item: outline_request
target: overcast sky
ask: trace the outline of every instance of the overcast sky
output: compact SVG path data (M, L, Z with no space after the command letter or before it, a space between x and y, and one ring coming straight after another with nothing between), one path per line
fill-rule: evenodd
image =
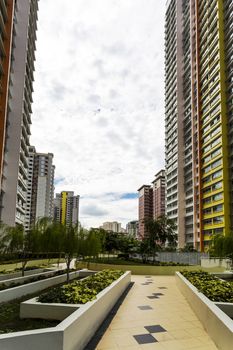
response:
M143 184L152 182L155 174L164 166L164 30L165 0L39 0L36 64L31 144L35 145L38 152L50 152L54 154L56 192L63 190L71 190L80 195L80 221L85 227L98 226L105 221L117 220L125 226L128 221L137 219L138 211L137 189Z

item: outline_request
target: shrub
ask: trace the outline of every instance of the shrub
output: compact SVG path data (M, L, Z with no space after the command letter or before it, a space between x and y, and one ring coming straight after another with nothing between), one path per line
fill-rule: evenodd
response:
M215 276L208 273L200 270L201 271L183 271L181 272L185 278L186 278L197 288L199 292L201 292L212 301L215 302L233 302L233 284L226 281L221 280Z
M54 288L43 294L39 296L38 301L43 303L57 303L78 304L84 304L95 299L97 294L108 286L114 281L118 279L124 272L119 270L104 270L96 274L88 277L81 281L77 281Z

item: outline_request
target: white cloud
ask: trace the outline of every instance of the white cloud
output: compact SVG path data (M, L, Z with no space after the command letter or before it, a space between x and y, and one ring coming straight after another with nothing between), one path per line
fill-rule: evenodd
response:
M137 218L137 199L109 201L105 193L136 192L138 187L153 180L153 176L164 165L164 74L163 63L164 51L163 47L165 0L153 0L98 0L80 0L74 1L56 0L41 0L39 4L39 14L36 71L35 77L31 143L35 145L40 152L53 152L57 178L62 179L56 186L56 192L63 189L74 190L82 196L80 203L81 220L88 226L101 224L104 220L121 220L124 224L128 221ZM96 195L99 198L89 198Z

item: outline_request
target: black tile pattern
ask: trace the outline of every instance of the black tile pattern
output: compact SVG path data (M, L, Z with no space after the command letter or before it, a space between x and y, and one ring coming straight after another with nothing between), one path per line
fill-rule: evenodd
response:
M154 309L150 306L148 305L142 305L144 306L139 306L137 307L141 310L150 310Z
M162 293L151 293L155 296L161 296L165 294Z
M152 296L147 296L147 298L152 299L159 299L159 297L154 295Z
M160 325L152 325L150 326L145 326L144 328L150 333L166 332L166 330Z
M154 343L158 341L150 334L142 334L140 335L135 335L133 336L138 343L139 344L145 344Z

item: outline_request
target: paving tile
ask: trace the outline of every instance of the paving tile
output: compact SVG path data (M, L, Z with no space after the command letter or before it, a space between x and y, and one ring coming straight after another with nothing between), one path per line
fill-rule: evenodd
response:
M151 333L164 332L166 332L166 328L165 330L161 325L151 325L149 326L145 326L145 329Z
M172 340L174 340L174 337L168 332L159 332L161 333L156 333L156 340L157 338L158 342L162 342L161 343L165 341Z
M143 344L154 343L158 341L150 334L141 334L139 335L135 335L133 336L136 340L138 343L139 344Z
M143 305L145 306L139 306L137 307L141 310L152 310L153 308L152 307L148 305Z
M158 341L157 343L145 344L139 345L139 348L142 350L142 349L147 350L164 350L164 348Z
M158 298L160 297L156 296L152 295L154 296L147 296L147 298L152 299L160 299Z
M165 294L161 293L152 293L153 295L158 296L163 296Z
M132 279L135 283L127 295L108 327L105 333L95 348L101 350L122 350L126 349L171 350L217 350L217 349L190 307L186 300L177 288L174 276L156 276L156 286L142 276L132 276ZM150 336L157 340L152 343L139 344L134 337L143 335L148 337L140 339L143 341ZM144 327L153 326L161 326L166 331L160 332L150 333L153 329L148 330ZM166 294L163 295L162 289L166 290ZM140 312L143 310L150 310L150 312ZM157 293L156 290L161 290L162 293Z

